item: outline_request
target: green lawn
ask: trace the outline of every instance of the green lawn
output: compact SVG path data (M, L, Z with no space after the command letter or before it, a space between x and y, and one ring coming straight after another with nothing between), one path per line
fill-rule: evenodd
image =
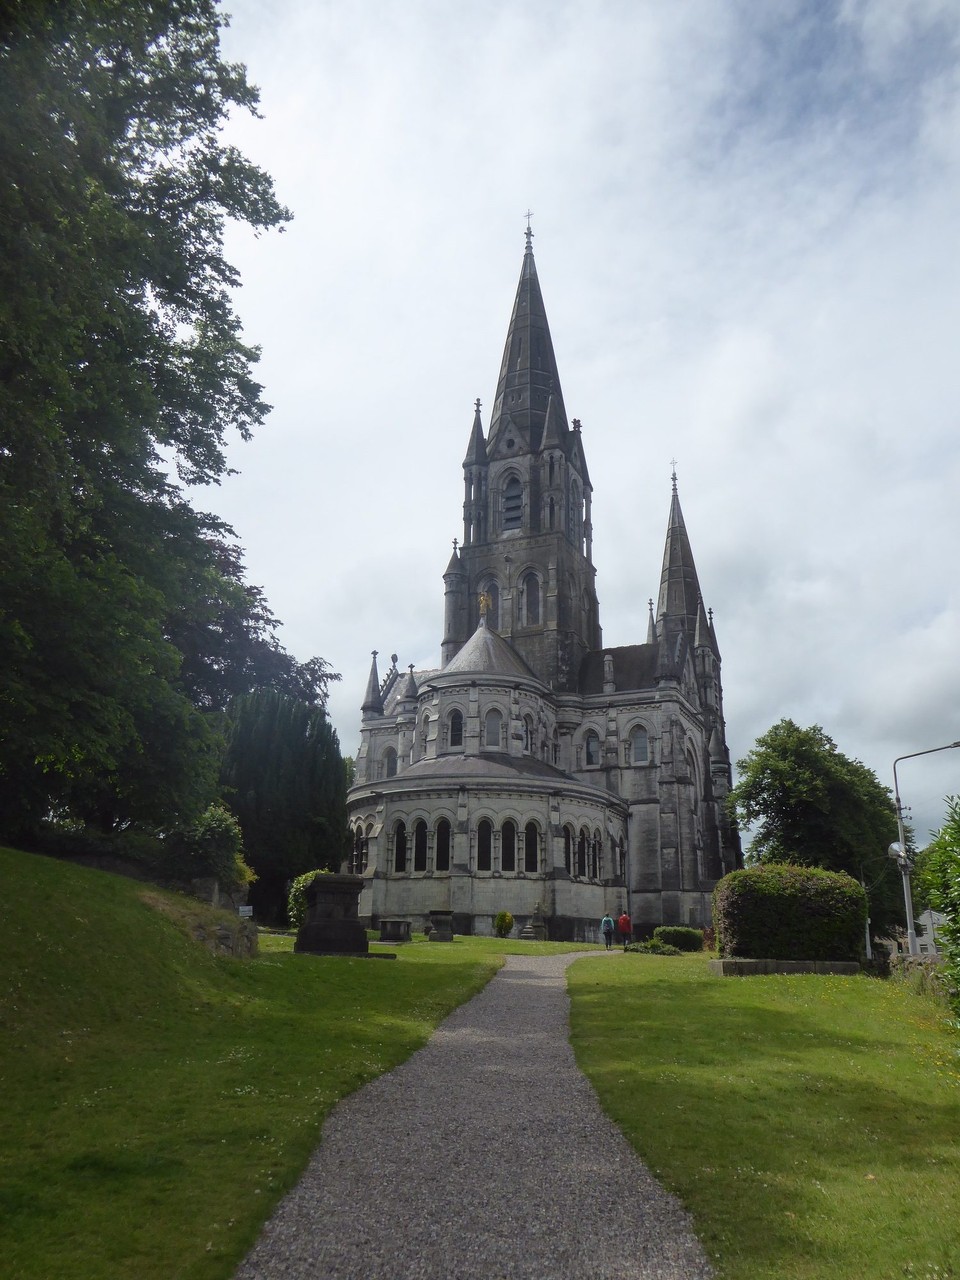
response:
M157 893L132 882L0 849L0 1091L0 1273L22 1280L226 1279L281 1193L296 1180L317 1140L322 1119L338 1098L412 1053L447 1012L482 987L508 952L550 952L572 948L481 939L397 947L397 961L294 956L291 936L263 935L259 960L217 960L185 936L175 919L206 910L186 899L166 898L160 912ZM866 979L796 978L712 979L702 958L620 955L571 968L574 1045L604 1104L657 1173L690 1207L702 1238L728 1280L765 1277L804 1280L960 1277L960 1041L935 1006L892 985Z
M405 1058L425 1041L438 1020L484 985L501 961L474 948L408 947L398 962L293 956L291 939L272 940L255 961L216 959L186 937L168 917L142 902L143 885L0 849L0 924L3 950L0 991L0 1273L23 1279L228 1277L280 1193L295 1181L316 1143L322 1119L336 1099Z
M579 963L571 971L573 1045L604 1106L658 1176L690 1209L706 1248L727 1280L872 1280L908 1276L929 1279L960 1276L960 1041L939 1007L892 984L870 979L807 976L718 979L707 974L705 955L669 959L636 955L615 964Z

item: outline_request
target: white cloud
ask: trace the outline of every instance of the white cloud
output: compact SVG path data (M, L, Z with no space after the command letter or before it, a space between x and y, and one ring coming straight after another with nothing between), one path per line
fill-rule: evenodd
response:
M594 491L594 544L604 637L612 645L644 638L648 596L657 596L673 456L704 594L717 615L731 750L739 756L781 715L817 724L889 782L893 756L960 738L956 557L960 538L956 335L960 329L960 256L957 243L960 10L945 0L849 0L838 7L703 0L692 3L480 3L235 0L227 47L262 88L263 121L236 119L232 136L273 175L296 219L282 237L231 233L230 254L244 275L238 304L249 338L264 345L261 377L275 412L254 441L233 451L241 474L203 497L237 526L252 580L263 585L297 656L320 653L345 675L331 703L345 751L355 750L371 648L423 666L439 658L443 570L461 523L461 469L476 395L490 406L520 263L524 209L534 209L535 250L569 415L581 417ZM960 750L904 764L903 788L921 833L941 821L943 794L960 790Z

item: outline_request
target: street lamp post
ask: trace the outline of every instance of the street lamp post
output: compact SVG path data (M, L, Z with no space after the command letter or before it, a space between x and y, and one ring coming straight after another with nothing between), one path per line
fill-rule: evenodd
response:
M918 955L919 951L914 922L910 876L911 864L907 848L897 773L897 765L904 760L955 748L960 748L960 740L942 746L903 755L895 759L893 764L895 803L898 828L899 844L889 848L890 855L895 858L901 871L907 924L908 949L911 955Z

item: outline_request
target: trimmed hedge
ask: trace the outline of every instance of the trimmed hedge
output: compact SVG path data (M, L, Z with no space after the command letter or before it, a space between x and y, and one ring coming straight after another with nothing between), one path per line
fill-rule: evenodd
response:
M867 915L866 895L861 885L844 873L831 872L820 868L783 864L764 864L732 872L719 882L712 896L718 955L723 958L842 961L858 961L863 950Z
M653 939L661 943L672 946L683 952L698 952L703 949L704 941L704 935L702 930L690 927L680 926L658 926L653 933Z

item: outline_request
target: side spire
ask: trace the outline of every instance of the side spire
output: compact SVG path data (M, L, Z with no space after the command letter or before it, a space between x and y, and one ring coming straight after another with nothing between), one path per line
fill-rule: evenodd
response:
M665 546L657 611L661 634L673 635L682 630L692 642L696 634L698 613L701 606L701 593L695 564L678 496L675 463L672 475L672 497Z
M370 674L361 710L364 718L370 715L382 715L384 711L377 665L378 650L373 650Z
M480 465L487 465L487 453L481 417L481 402L478 397L475 402L475 412L466 454L463 464L464 468Z

